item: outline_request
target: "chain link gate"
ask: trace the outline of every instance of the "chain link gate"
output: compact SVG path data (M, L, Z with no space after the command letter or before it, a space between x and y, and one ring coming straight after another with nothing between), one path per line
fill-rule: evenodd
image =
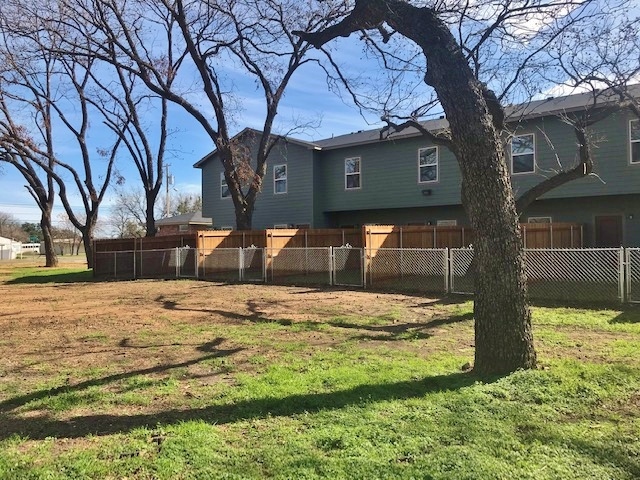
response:
M241 280L241 261L242 249L238 248L217 248L210 250L201 250L199 255L201 259L199 267L198 277L201 278L225 282L237 282Z
M626 251L626 259L627 273L626 277L627 291L627 301L634 303L640 303L640 248L628 248Z
M263 282L266 280L265 269L265 251L263 248L253 247L243 248L241 257L242 261L242 280L249 282Z
M333 284L339 286L347 286L364 287L364 264L363 249L350 247L333 247Z
M298 248L266 249L267 260L266 267L268 274L267 280L271 282L292 285L304 284L321 285L331 285L332 277L331 247L313 247L309 248Z
M414 249L382 248L366 250L368 254L367 277L367 285L377 289L382 289L386 288L398 291L406 291L448 293L448 249Z
M450 289L452 293L461 294L474 294L474 275L472 263L474 254L473 249L464 248L466 249L450 249Z

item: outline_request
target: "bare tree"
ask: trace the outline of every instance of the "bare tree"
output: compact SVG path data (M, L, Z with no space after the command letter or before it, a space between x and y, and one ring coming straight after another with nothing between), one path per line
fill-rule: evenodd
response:
M290 33L293 29L314 30L327 25L343 11L343 2L339 0L299 2L294 0L234 0L223 2L202 2L198 0L132 0L126 3L118 0L63 0L64 12L62 19L66 29L74 31L74 35L62 38L63 52L77 54L81 49L87 57L97 58L115 65L123 71L138 78L152 93L180 106L198 122L209 136L224 167L226 181L235 207L237 228L250 229L256 199L261 189L269 153L281 137L272 133L278 107L293 74L304 65L317 60L309 56L310 46ZM254 167L247 169L249 160L233 142L232 132L234 121L242 102L232 74L235 70L242 73L262 93L264 104L264 119ZM73 39L88 38L90 46Z
M532 69L539 69L549 46L557 42L568 29L591 15L585 8L589 1L502 1L480 3L464 2L429 2L416 5L400 0L357 0L350 13L332 26L316 32L298 32L300 36L318 48L338 37L345 37L357 32L385 58L407 63L411 68L420 72L425 83L435 91L438 103L430 99L403 117L384 112L390 128L399 129L414 126L434 143L448 148L457 158L462 177L461 196L469 219L476 232L474 244L476 277L474 311L476 339L475 370L481 373L505 373L521 368L534 368L536 363L529 309L526 300L526 283L517 211L505 158L502 135L505 125L505 114L502 103L519 95L530 95L532 87L529 77ZM423 128L416 118L436 105L443 109L449 124L449 130L433 133ZM416 45L426 63L417 68L415 52L409 46L410 58L397 58L397 54L384 50L383 46L399 35ZM584 131L590 121L584 119L577 130ZM499 91L498 95L486 85L488 81ZM357 91L349 90L353 98L358 101Z
M51 105L36 92L42 92L45 98L53 95L54 88L51 83L49 75L39 76L41 72L51 71L53 61L49 55L35 59L21 48L24 43L14 38L10 33L8 18L0 14L0 30L2 42L0 46L0 62L4 67L0 72L0 161L12 166L20 172L26 183L25 187L41 212L40 224L45 248L45 265L50 268L59 265L53 242L52 225L52 212L56 195L53 176L49 173L55 166L53 147L53 128L51 122ZM29 138L25 128L14 116L24 112L25 108L30 113L28 119L42 139L42 146L36 149L31 140L23 142L19 139ZM46 170L41 165L46 165Z
M21 227L21 226L17 219L12 215L8 213L4 212L0 212L0 236L3 237L13 239L24 242L28 241L28 236Z
M117 137L112 145L92 151L89 141L90 118L100 111L90 109L95 104L91 96L93 74L99 66L94 58L82 56L61 56L58 52L57 35L63 32L64 26L54 20L42 19L37 10L44 5L29 5L30 10L21 2L9 1L3 8L2 25L4 56L11 61L10 74L3 80L3 94L10 97L12 104L21 106L21 110L30 109L37 122L24 125L14 120L7 123L11 129L4 139L18 154L22 161L45 171L49 182L54 181L58 188L58 193L70 221L82 234L88 266L92 267L92 243L100 206L111 180L115 158L121 139ZM79 167L57 154L63 133L70 136L78 149ZM79 197L83 207L81 216L77 214L71 203L71 195ZM25 174L27 167L21 168L14 154L12 164ZM3 113L8 117L11 113L10 105L5 105ZM32 188L37 196L41 195L41 189ZM54 125L62 126L54 136ZM104 168L96 168L103 162Z
M99 95L92 103L104 116L106 125L117 135L133 161L141 181L144 194L144 231L146 236L155 236L157 229L155 225L157 199L163 182L164 164L169 133L168 120L168 102L166 98L151 94L144 86L140 87L138 78L118 65L115 61L111 66L114 71L115 80L103 81L104 72L92 73L92 79L99 89ZM139 232L134 223L127 222L129 232ZM172 82L171 75L167 73L166 84L170 86ZM159 117L157 124L144 119Z

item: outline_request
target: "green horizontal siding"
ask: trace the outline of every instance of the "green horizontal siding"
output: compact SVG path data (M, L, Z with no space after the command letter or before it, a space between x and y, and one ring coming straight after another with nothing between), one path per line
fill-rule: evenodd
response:
M272 150L267 165L267 170L263 181L262 190L259 194L256 201L252 225L256 229L272 228L274 224L294 224L311 223L313 219L313 184L312 151L305 147L290 143L280 143ZM203 214L213 218L213 228L228 226L235 227L236 223L233 202L231 198L222 199L220 195L220 175L223 170L221 162L215 157L202 166ZM287 164L287 193L274 195L273 174L273 165ZM251 153L255 163L256 139L249 140Z

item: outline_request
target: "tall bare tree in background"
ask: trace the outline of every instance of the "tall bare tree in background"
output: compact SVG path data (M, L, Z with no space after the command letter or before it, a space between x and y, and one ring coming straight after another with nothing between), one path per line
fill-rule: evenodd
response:
M30 48L30 42L13 34L12 18L3 12L0 16L0 63L4 66L0 72L0 161L11 166L20 172L26 183L25 187L39 208L41 215L40 222L45 250L45 265L50 268L59 265L54 245L52 215L56 192L54 187L55 181L51 172L55 169L54 140L51 104L46 100L53 97L55 88L51 82L54 61L51 54ZM42 140L40 147L34 144L25 124L32 126Z
M58 188L58 194L70 221L82 234L88 267L92 267L92 242L98 218L98 211L111 180L116 155L121 139L117 138L105 147L91 146L89 139L90 124L100 112L95 109L93 76L100 66L94 58L78 55L59 55L59 35L67 35L64 26L55 18L42 18L41 9L48 7L47 14L55 10L53 4L36 2L32 4L11 0L7 0L3 5L2 15L3 53L12 65L2 83L3 96L11 98L3 113L12 118L7 123L11 129L4 138L24 162L28 163L34 171L38 168L46 172L49 188L52 178ZM75 164L63 159L57 151L64 147L69 148L69 144L74 145L79 161ZM17 118L16 112L30 112L31 119ZM76 200L82 203L81 213L77 213L73 205ZM24 174L25 169L15 160L12 164ZM51 198L51 187L47 192Z
M92 74L92 79L98 88L98 94L93 106L99 109L105 119L105 123L121 141L138 173L144 194L143 199L144 206L142 219L135 220L144 220L141 226L145 236L154 237L157 231L155 224L157 216L156 205L163 181L165 158L169 133L168 120L169 112L167 99L151 93L136 76L122 68L117 62L113 62L105 70L112 75L105 75L104 71ZM125 222L127 231L136 235L141 231L135 228L135 223ZM168 70L165 74L164 84L171 86L173 80L171 74ZM118 203L125 199L118 192ZM155 121L158 116L160 121Z
M86 56L117 65L122 71L135 76L153 93L180 106L200 124L211 140L224 167L226 181L234 204L238 229L250 229L256 199L261 189L268 155L280 137L272 133L278 108L293 74L302 66L316 60L309 56L310 46L290 33L295 29L314 30L326 26L343 12L344 2L339 0L299 2L295 0L235 0L219 2L203 2L199 0L164 0L153 2L142 0L59 0L58 4L64 5L64 29L73 31L74 35L61 38L61 53L77 55L82 50ZM240 88L228 77L238 71L244 74L251 90L257 89L263 96L264 119L254 168L247 168L250 159L233 143L231 130L242 107Z
M427 138L453 152L458 161L462 177L461 193L463 204L476 234L474 243L475 289L474 309L476 348L474 369L481 373L503 373L536 366L536 359L527 300L522 247L515 200L505 159L503 134L506 130L504 103L526 101L539 86L540 72L553 61L548 52L571 32L595 21L606 13L601 2L585 0L458 2L410 2L398 0L357 0L349 14L328 28L314 32L296 32L319 49L336 38L357 33L381 57L393 80L404 91L413 91L404 84L409 71L415 72L436 95L427 101L415 104L409 113L396 112L416 97L393 100L391 95L387 96L382 106L384 117L393 131L415 126ZM443 109L450 127L444 132L429 132L416 119L435 107ZM352 97L362 108L366 107L344 73L339 71L338 78L343 81ZM589 122L579 127L584 131ZM584 151L585 159L591 154Z
M12 215L8 213L4 212L0 212L0 237L3 237L23 242L27 242L29 238L26 232L22 229L19 221Z

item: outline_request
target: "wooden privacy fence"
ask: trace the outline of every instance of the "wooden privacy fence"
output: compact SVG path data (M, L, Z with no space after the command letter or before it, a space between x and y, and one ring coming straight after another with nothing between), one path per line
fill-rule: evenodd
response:
M409 226L372 225L363 227L364 244L366 249L395 248L463 248L473 244L474 233L472 228L461 226ZM530 249L543 248L581 248L583 244L582 225L575 223L522 223L521 228L523 239L523 246Z
M121 239L104 239L94 241L94 272L101 273L110 269L111 265L102 265L106 257L98 255L102 252L136 252L150 250L162 250L183 247L197 248L199 252L199 261L203 261L204 255L214 250L256 247L268 249L267 267L270 265L270 257L277 256L280 250L290 248L334 247L347 245L357 248L363 248L371 252L387 248L463 248L473 244L474 234L472 228L461 226L412 226L366 225L361 228L343 229L275 229L246 231L228 230L214 230L178 235ZM523 239L523 246L530 249L543 248L579 248L583 246L583 233L581 224L569 223L521 224ZM139 269L141 265L134 266L132 261L131 269Z
M198 249L209 250L217 248L246 248L252 246L271 249L320 247L339 246L348 244L354 247L362 247L362 229L270 229L255 231L198 231Z

